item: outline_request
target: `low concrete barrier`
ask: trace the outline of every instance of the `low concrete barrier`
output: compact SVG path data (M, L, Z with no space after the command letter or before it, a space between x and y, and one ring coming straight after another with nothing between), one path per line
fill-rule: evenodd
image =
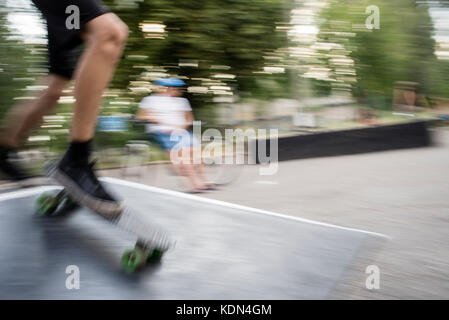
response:
M278 161L344 155L364 153L389 150L410 148L425 147L432 144L431 137L428 130L428 125L431 121L415 121L400 124L376 126L372 127L356 129L303 134L295 136L279 137L278 146ZM267 140L267 154L270 150L269 143ZM259 158L257 154L257 163L260 163ZM258 142L255 149L258 151Z

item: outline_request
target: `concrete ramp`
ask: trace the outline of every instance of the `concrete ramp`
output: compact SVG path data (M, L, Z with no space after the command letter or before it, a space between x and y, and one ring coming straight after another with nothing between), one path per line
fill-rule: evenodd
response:
M165 255L161 262L149 265L141 272L132 275L124 274L120 267L121 254L127 248L134 246L135 238L121 231L85 209L79 210L65 217L39 218L34 216L34 202L44 188L31 189L0 194L0 299L324 299L328 298L363 244L383 236L377 234L298 219L284 217L273 213L113 179L104 179L110 188L125 199L131 207L148 214L149 218L164 226L177 240L177 246ZM66 268L73 265L80 269L80 290L70 290L66 289Z

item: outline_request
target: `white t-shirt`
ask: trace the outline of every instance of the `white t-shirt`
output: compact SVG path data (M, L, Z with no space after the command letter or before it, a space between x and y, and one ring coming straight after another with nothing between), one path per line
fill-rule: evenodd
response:
M140 108L150 111L158 121L158 123L153 125L147 125L146 130L147 132L160 131L172 131L186 124L185 112L192 110L189 102L187 99L180 97L173 97L162 95L158 95L154 94L143 99L139 107Z

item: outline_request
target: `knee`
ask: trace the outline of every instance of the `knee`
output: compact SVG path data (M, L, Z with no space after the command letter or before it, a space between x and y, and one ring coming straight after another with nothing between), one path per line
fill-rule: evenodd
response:
M53 103L56 103L60 98L62 94L63 88L59 86L55 86L51 85L44 91L44 97L49 101Z
M118 43L119 46L122 47L125 45L128 38L129 33L129 29L127 25L123 22L120 19L119 22L113 27L115 28L111 28L111 36L114 40L114 42Z
M103 29L99 32L93 35L93 40L94 44L106 58L118 59L122 52L122 50L126 43L128 36L129 30L127 26L119 19L118 22L109 24Z

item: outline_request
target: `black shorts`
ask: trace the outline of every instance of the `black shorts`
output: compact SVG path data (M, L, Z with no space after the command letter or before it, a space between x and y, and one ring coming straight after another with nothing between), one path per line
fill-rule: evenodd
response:
M81 33L84 27L89 21L110 11L98 0L32 0L36 7L40 10L47 22L48 38L48 46L50 73L55 74L71 79L82 51L81 45L83 42L81 38ZM80 17L79 29L71 29L67 28L66 23L67 19L71 16L72 12L66 13L66 8L72 5L79 7Z

